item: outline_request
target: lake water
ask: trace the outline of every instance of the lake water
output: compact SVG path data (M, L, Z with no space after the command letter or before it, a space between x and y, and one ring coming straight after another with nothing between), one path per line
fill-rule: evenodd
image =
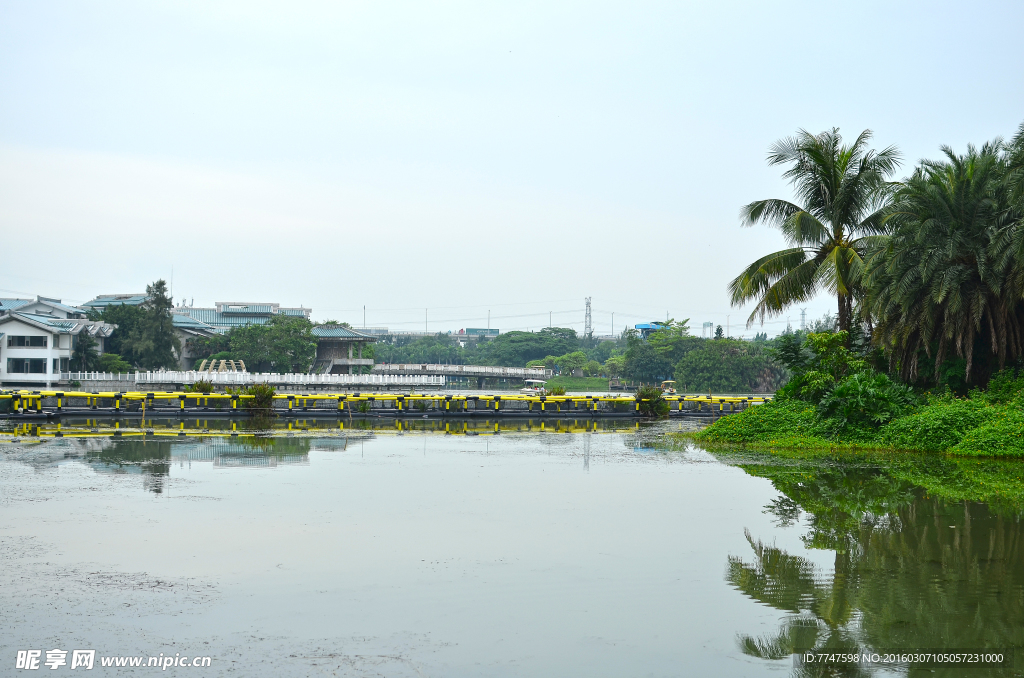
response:
M824 675L793 666L794 648L1024 649L1024 546L1018 508L1010 503L947 500L920 486L980 471L925 462L890 470L873 463L791 462L769 458L716 456L692 447L666 444L664 434L679 428L677 422L641 427L605 423L590 433L570 425L476 435L445 435L443 431L311 431L269 439L205 437L165 441L109 438L0 441L0 675L12 673L17 650L96 649L96 675L137 675L140 669L100 667L99 656L211 656L205 676L695 676ZM1019 675L1017 668L977 670L976 676ZM960 667L928 671L929 675L976 675ZM906 675L906 668L892 667L873 675ZM1020 477L1015 466L994 471Z

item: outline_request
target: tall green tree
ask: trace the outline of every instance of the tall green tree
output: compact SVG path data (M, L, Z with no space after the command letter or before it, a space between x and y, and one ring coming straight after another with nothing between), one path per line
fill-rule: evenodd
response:
M1004 243L1016 237L1009 201L1008 168L1002 142L998 140L961 155L944 146L944 161L923 161L897 193L887 218L893 233L868 266L868 310L876 322L875 336L888 350L893 364L905 380L916 380L922 353L934 362L934 377L937 382L944 362L953 355L963 359L965 381L970 382L978 367L978 356L989 356L977 376L984 382L995 366L1021 355L1024 344L1020 292L1012 279L1019 262Z
M89 335L84 331L75 337L75 347L70 360L70 366L73 371L79 371L84 372L93 370L98 362L97 342Z
M883 211L889 191L888 176L898 167L900 155L894 146L878 152L866 148L872 133L865 129L851 145L843 145L838 129L833 129L815 135L801 129L796 136L778 141L769 151L768 164L789 166L783 174L794 186L798 202L776 199L759 200L746 205L741 211L743 226L763 223L778 228L791 247L765 256L752 263L729 284L732 305L741 305L755 299L757 303L748 320L748 326L759 320L778 315L789 305L808 300L823 290L837 297L839 329L849 331L852 323L854 299L859 296L865 257L874 243L872 238L884 232Z
M143 311L142 321L129 338L132 351L139 365L146 369L175 368L178 364L178 356L181 350L180 342L174 331L171 313L173 303L164 280L161 279L146 287L147 300L141 307Z
M104 322L115 325L116 328L111 336L105 340L105 352L115 353L122 357L125 361L135 366L139 366L141 356L135 352L134 340L138 339L142 333L142 328L145 323L147 314L144 306L131 306L123 304L106 306L103 310L100 319Z

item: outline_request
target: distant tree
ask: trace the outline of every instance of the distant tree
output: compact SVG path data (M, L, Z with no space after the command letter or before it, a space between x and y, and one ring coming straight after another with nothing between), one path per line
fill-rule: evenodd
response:
M683 357L688 351L693 349L696 342L694 337L690 336L689 331L688 318L678 322L671 318L659 329L652 332L648 335L647 341L659 356L673 364Z
M556 362L562 374L571 375L576 370L582 368L587 361L586 353L582 350L578 350L559 357Z
M615 341L606 340L599 343L593 348L586 350L589 359L599 363L603 363L614 354L618 347Z
M716 340L703 340L701 347L686 354L675 367L675 379L685 390L702 392L711 391L720 393L739 392L771 392L782 386L787 376L786 369L773 360L760 343L726 339Z
M217 359L231 359L230 352L230 338L228 334L216 334L210 337L193 337L186 340L186 348L193 358L198 362L204 359L212 358L218 354L227 353L227 355Z
M292 372L307 372L315 359L317 343L316 337L312 333L313 324L305 318L289 316L275 315L265 324L234 328L230 333L231 353L246 363L246 367L252 371L285 373Z
M625 356L620 355L610 357L605 361L604 368L606 374L610 377L617 377L623 375L625 364Z
M146 292L149 299L144 305L147 311L148 326L146 336L147 351L143 355L143 365L150 368L169 367L176 367L181 350L180 342L174 331L171 312L173 301L163 280L159 280L147 287Z
M132 366L118 355L113 353L104 353L97 358L96 369L101 372L118 373L127 373L132 371Z
M724 332L722 326L718 325L715 330L714 337L716 339L721 339L725 338Z
M590 360L582 368L585 376L592 377L600 376L602 374L603 368L600 362L594 360Z
M480 345L478 354L482 364L506 366L524 366L531 360L543 359L547 356L559 356L578 350L580 344L575 331L569 328L546 328L537 332L508 332Z
M659 354L650 343L641 339L634 330L627 332L628 347L625 354L623 373L630 380L649 383L662 380L672 373L672 366L670 362Z
M145 369L176 368L181 349L180 342L174 331L171 313L173 304L165 282L161 279L146 287L147 301L139 306L131 307L122 305L107 307L104 312L104 321L117 323L119 327L115 335L120 335L110 346L111 350L126 358L130 358L135 365Z
M111 336L105 340L105 348L107 352L119 355L125 361L137 367L140 363L141 356L136 350L135 342L142 336L142 328L146 321L146 309L139 305L132 306L121 304L107 306L102 310L101 321L117 326Z
M94 370L97 362L98 357L95 340L84 331L75 337L75 348L71 357L70 366L73 371L85 372Z

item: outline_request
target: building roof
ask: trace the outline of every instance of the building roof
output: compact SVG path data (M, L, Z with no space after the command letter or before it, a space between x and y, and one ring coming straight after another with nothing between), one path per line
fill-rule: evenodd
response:
M203 322L183 313L177 312L172 312L172 323L175 328L182 329L207 330L213 333L218 333L218 328Z
M376 338L340 325L315 325L312 330L312 334L319 338L328 338L349 339L357 341L376 341Z
M117 325L84 319L73 319L57 318L50 316L17 312L15 311L0 318L0 324L19 321L31 325L59 334L79 334L83 331L92 336L109 337L117 327Z
M220 312L226 315L236 315L240 314L255 315L269 315L273 314L275 310L273 305L269 304L247 304L243 305L223 305Z
M3 298L0 301L0 314L9 312L27 304L33 302L33 300L27 299Z
M121 305L136 306L145 303L149 297L143 293L137 293L133 294L119 294L99 295L94 299L83 304L83 307L96 308L102 308L112 305Z
M190 318L204 324L219 328L225 328L240 327L252 324L265 324L269 319L270 315L250 315L232 314L226 315L211 308L185 308L174 315L179 315L182 310Z
M228 330L233 328L266 323L275 315L281 315L295 317L309 317L311 309L302 307L292 308L282 308L275 303L216 302L216 308L178 307L174 309L174 314L187 316L196 321L220 330Z

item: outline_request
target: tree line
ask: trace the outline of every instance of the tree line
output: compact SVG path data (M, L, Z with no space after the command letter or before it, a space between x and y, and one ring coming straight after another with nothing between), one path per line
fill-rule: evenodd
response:
M613 340L598 341L591 337L579 336L572 328L546 328L536 332L515 331L501 334L492 339L466 339L460 335L441 334L425 337L388 336L376 346L377 362L470 364L518 367L543 366L561 374L571 374L578 369L583 375L620 378L633 383L657 383L666 379L675 379L680 387L690 391L743 392L772 392L786 381L788 371L773 359L771 351L775 342L760 334L755 342L727 339L718 332L716 340L690 336L687 321L668 321L662 329L651 332L646 340L635 330L630 330ZM831 328L832 319L825 321Z

